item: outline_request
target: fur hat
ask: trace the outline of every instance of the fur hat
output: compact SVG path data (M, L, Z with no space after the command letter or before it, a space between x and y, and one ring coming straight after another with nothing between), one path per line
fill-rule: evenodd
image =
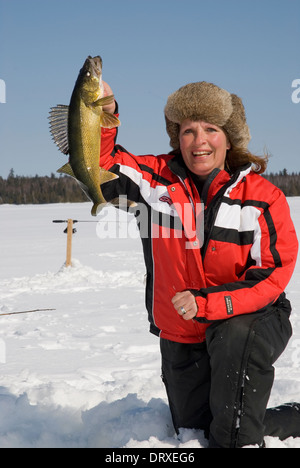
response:
M167 132L170 138L170 144L173 149L179 149L179 133L180 125L185 119L198 120L202 120L220 127L226 132L232 145L246 150L251 137L246 120L245 111L242 101L239 97L211 83L204 82L191 83L184 86L169 96L167 103L164 110L165 114Z

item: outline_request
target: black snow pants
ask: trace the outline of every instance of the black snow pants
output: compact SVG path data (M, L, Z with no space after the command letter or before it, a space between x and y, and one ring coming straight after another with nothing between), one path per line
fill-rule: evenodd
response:
M291 436L300 438L300 418L299 405L284 405L275 409L266 409L274 379L274 370L273 365L285 348L292 334L292 330L289 318L291 310L290 304L283 293L275 304L257 312L215 322L206 331L206 343L184 344L161 339L162 367L162 377L165 384L174 426L178 434L180 428L203 429L209 441L209 446L213 448L237 448L249 445L263 446L264 436L268 435L277 436L282 440Z

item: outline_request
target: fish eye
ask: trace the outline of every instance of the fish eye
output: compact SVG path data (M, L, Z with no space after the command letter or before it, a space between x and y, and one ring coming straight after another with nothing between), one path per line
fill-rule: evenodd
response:
M92 74L88 71L86 74L87 77L88 75L88 77Z

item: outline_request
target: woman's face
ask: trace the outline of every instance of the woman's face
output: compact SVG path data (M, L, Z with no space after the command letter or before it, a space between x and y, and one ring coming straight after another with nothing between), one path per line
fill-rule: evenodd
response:
M181 123L179 136L181 153L187 168L201 179L205 180L208 176L215 168L224 169L227 150L230 149L230 143L224 131L219 127L203 121L194 121L187 119Z

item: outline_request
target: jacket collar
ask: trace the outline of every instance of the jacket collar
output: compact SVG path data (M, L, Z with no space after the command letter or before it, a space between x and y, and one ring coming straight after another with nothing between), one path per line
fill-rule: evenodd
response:
M181 155L180 153L169 160L167 164L170 170L177 176L184 180L188 177L188 173L187 168L185 164Z
M213 197L218 193L220 189L226 185L226 193L231 191L238 183L245 176L251 171L251 162L241 167L233 174L229 174L226 170L214 169L209 175L202 188L201 198L205 205L209 204ZM171 171L183 181L186 183L189 179L189 186L192 182L192 178L182 158L181 154L178 154L168 161L167 165Z

